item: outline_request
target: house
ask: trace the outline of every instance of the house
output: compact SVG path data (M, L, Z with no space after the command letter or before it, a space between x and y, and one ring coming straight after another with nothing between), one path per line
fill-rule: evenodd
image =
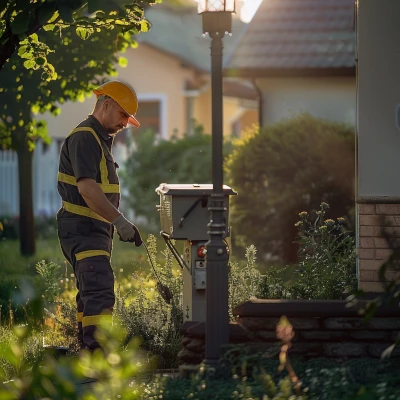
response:
M211 133L211 114L210 39L202 35L202 18L197 14L196 2L192 6L175 8L162 5L157 5L146 10L146 17L152 25L152 30L137 36L138 48L131 48L119 56L126 58L128 64L125 68L117 64L118 79L124 80L136 89L139 100L139 108L137 117L142 126L134 133L139 133L151 128L161 139L167 139L174 135L190 134L193 129L193 120L203 125L206 133ZM61 205L57 189L58 156L62 142L69 131L87 116L93 109L96 97L92 95L83 102L68 102L60 106L61 114L56 117L49 114L38 116L46 120L49 134L53 140L51 145L47 146L39 142L35 151L34 162L34 214L44 213L53 215ZM251 83L246 80L227 78L224 83L224 135L238 135L242 129L258 121L258 95ZM18 186L12 176L16 176L17 162L15 154L8 152L0 152L0 176L4 190L0 190L0 214L18 215ZM235 15L233 22L233 35L224 38L224 51L227 58L232 52L246 25ZM121 167L129 152L126 140L130 133L129 128L117 135L114 156Z
M225 65L225 76L245 78L252 82L260 94L260 121L263 126L303 112L308 112L314 116L352 124L356 124L356 76L355 45L356 41L355 26L354 0L264 0L254 17L245 30L237 46Z
M368 293L381 291L385 288L380 281L379 269L392 253L391 247L398 249L400 241L400 182L399 178L400 162L399 152L400 148L400 94L398 82L400 81L400 54L397 40L400 36L400 28L398 22L398 16L400 12L400 2L387 0L383 2L372 0L357 1L357 40L358 56L357 79L358 84L357 123L357 211L358 233L357 238L359 269L359 287ZM393 284L395 279L398 279L392 288L392 296L399 286L399 260L388 264L384 280Z

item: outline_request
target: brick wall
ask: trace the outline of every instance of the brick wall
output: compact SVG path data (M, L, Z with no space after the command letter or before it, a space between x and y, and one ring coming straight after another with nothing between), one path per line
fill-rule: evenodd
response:
M379 280L378 273L379 269L392 253L390 249L387 241L383 236L383 228L386 234L392 238L395 245L400 244L400 204L393 204L367 203L365 204L358 204L359 226L359 244L358 248L359 272L359 287L367 292L379 292L383 290L383 286ZM392 270L387 272L385 277L387 282L393 280L396 272Z
M360 357L375 358L380 358L383 351L393 344L400 332L400 308L398 304L379 308L371 319L367 322L360 314L360 310L366 306L367 301L360 301L352 307L348 307L347 301L335 300L268 300L254 299L235 307L234 314L237 318L237 323L230 323L230 341L231 345L240 344L246 344L254 352L265 352L275 348L279 342L276 336L276 326L281 316L285 315L293 326L295 334L290 354L297 355L307 358L320 357L338 359L347 359ZM178 356L182 364L197 364L203 362L205 355L205 322L186 321L182 327L183 338L181 351ZM398 346L391 355L395 358L400 358L400 349Z

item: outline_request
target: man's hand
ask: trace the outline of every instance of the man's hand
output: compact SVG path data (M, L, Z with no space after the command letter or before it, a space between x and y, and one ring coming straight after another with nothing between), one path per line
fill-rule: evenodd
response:
M141 236L139 231L137 227L129 221L121 214L111 223L116 227L118 235L119 235L121 240L125 242L134 242L137 247L141 246L142 242Z

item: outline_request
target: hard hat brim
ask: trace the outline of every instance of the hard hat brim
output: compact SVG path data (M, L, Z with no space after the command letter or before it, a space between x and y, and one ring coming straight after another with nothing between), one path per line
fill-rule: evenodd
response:
M130 115L128 119L128 123L138 128L140 127L140 124L138 120L132 115ZM118 101L111 96L110 96L106 93L105 94L102 90L94 89L93 92L96 96L105 95L106 95L110 97L115 101L119 104ZM123 108L126 113L126 110L122 107L120 108Z
M137 128L141 127L139 122L135 117L131 115L128 119L128 123L136 127Z

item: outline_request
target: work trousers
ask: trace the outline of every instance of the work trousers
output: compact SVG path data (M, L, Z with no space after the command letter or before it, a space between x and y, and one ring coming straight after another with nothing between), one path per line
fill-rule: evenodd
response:
M81 347L91 350L101 347L95 337L96 326L104 322L112 323L112 312L115 301L114 286L114 274L110 262L112 247L112 227L98 229L96 220L94 224L90 218L81 217L69 218L58 218L58 236L63 254L72 267L75 276L78 292L76 296L78 331L78 340Z

